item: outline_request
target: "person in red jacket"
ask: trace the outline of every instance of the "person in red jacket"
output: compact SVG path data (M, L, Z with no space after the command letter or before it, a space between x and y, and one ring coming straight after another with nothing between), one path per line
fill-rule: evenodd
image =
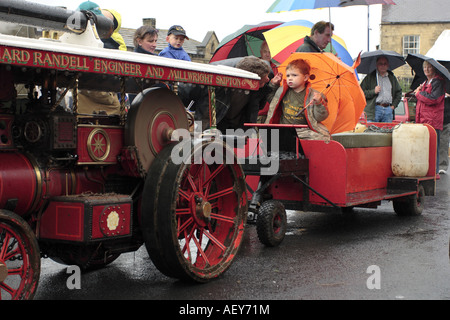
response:
M443 129L444 110L445 90L445 81L436 70L429 62L425 61L423 65L423 69L427 80L416 89L414 93L417 99L416 112L416 123L425 123L431 125L436 130L438 143L437 150L439 150L440 133ZM439 170L439 151L437 154L437 161L436 174Z

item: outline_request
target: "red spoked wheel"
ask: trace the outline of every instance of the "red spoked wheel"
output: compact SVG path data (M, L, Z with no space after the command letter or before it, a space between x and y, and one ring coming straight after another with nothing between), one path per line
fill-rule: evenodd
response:
M14 300L31 299L33 298L37 287L40 274L40 253L36 238L28 224L19 216L11 212L4 210L0 210L0 300Z
M207 141L189 149L190 155L184 157L181 164L177 147L187 144L181 143L167 147L158 155L149 172L143 192L142 225L146 247L153 262L162 273L175 278L205 282L217 277L230 267L242 242L247 213L247 202L244 175L233 152L224 143L216 141Z

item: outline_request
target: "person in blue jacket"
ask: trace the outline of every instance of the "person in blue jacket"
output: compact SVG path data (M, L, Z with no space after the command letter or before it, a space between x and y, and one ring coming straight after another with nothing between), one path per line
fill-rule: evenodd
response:
M182 47L186 39L190 40L189 39L186 34L184 28L178 25L174 25L169 29L168 34L166 39L169 45L159 53L159 56L175 59L182 60L191 61L190 57Z

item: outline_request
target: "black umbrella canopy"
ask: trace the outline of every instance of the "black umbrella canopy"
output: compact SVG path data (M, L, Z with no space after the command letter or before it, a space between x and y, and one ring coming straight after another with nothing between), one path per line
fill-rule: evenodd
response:
M253 25L245 25L241 28L233 33L225 37L219 44L210 62L214 62L231 58L242 57L250 55L258 56L262 44L265 40L263 33L282 24L282 22L276 21L268 21Z
M372 72L377 69L376 62L381 57L386 57L388 61L389 65L389 70L394 70L399 67L405 65L406 63L402 55L394 51L376 50L377 51L366 52L361 55L361 62L357 69L358 73L368 74Z
M420 54L408 54L406 61L411 67L415 73L415 77L412 83L410 89L414 90L422 83L427 80L423 70L423 65L424 61L428 61L442 76L446 80L446 84L447 92L449 92L450 72L445 66L434 59Z

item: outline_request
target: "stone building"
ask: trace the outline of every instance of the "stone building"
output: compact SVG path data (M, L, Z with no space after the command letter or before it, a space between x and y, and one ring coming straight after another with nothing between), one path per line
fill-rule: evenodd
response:
M186 40L183 46L184 49L189 55L194 62L209 63L210 60L219 44L219 41L214 31L208 31L205 36L202 42L192 39ZM129 51L134 51L133 37L136 29L122 27L120 31L119 31L122 36L123 37ZM156 51L158 53L164 49L167 45L166 37L169 30L159 29L157 46ZM147 19L143 19L143 25L149 25L156 28L156 19L152 18Z
M449 8L450 2L447 0L434 0L430 1L418 0L395 0L396 5L383 5L381 23L380 49L385 50L392 50L401 54L405 57L410 53L419 53L425 55L433 45L443 31L450 28L450 12ZM395 70L395 74L399 79L406 92L412 80L413 76L409 64Z

